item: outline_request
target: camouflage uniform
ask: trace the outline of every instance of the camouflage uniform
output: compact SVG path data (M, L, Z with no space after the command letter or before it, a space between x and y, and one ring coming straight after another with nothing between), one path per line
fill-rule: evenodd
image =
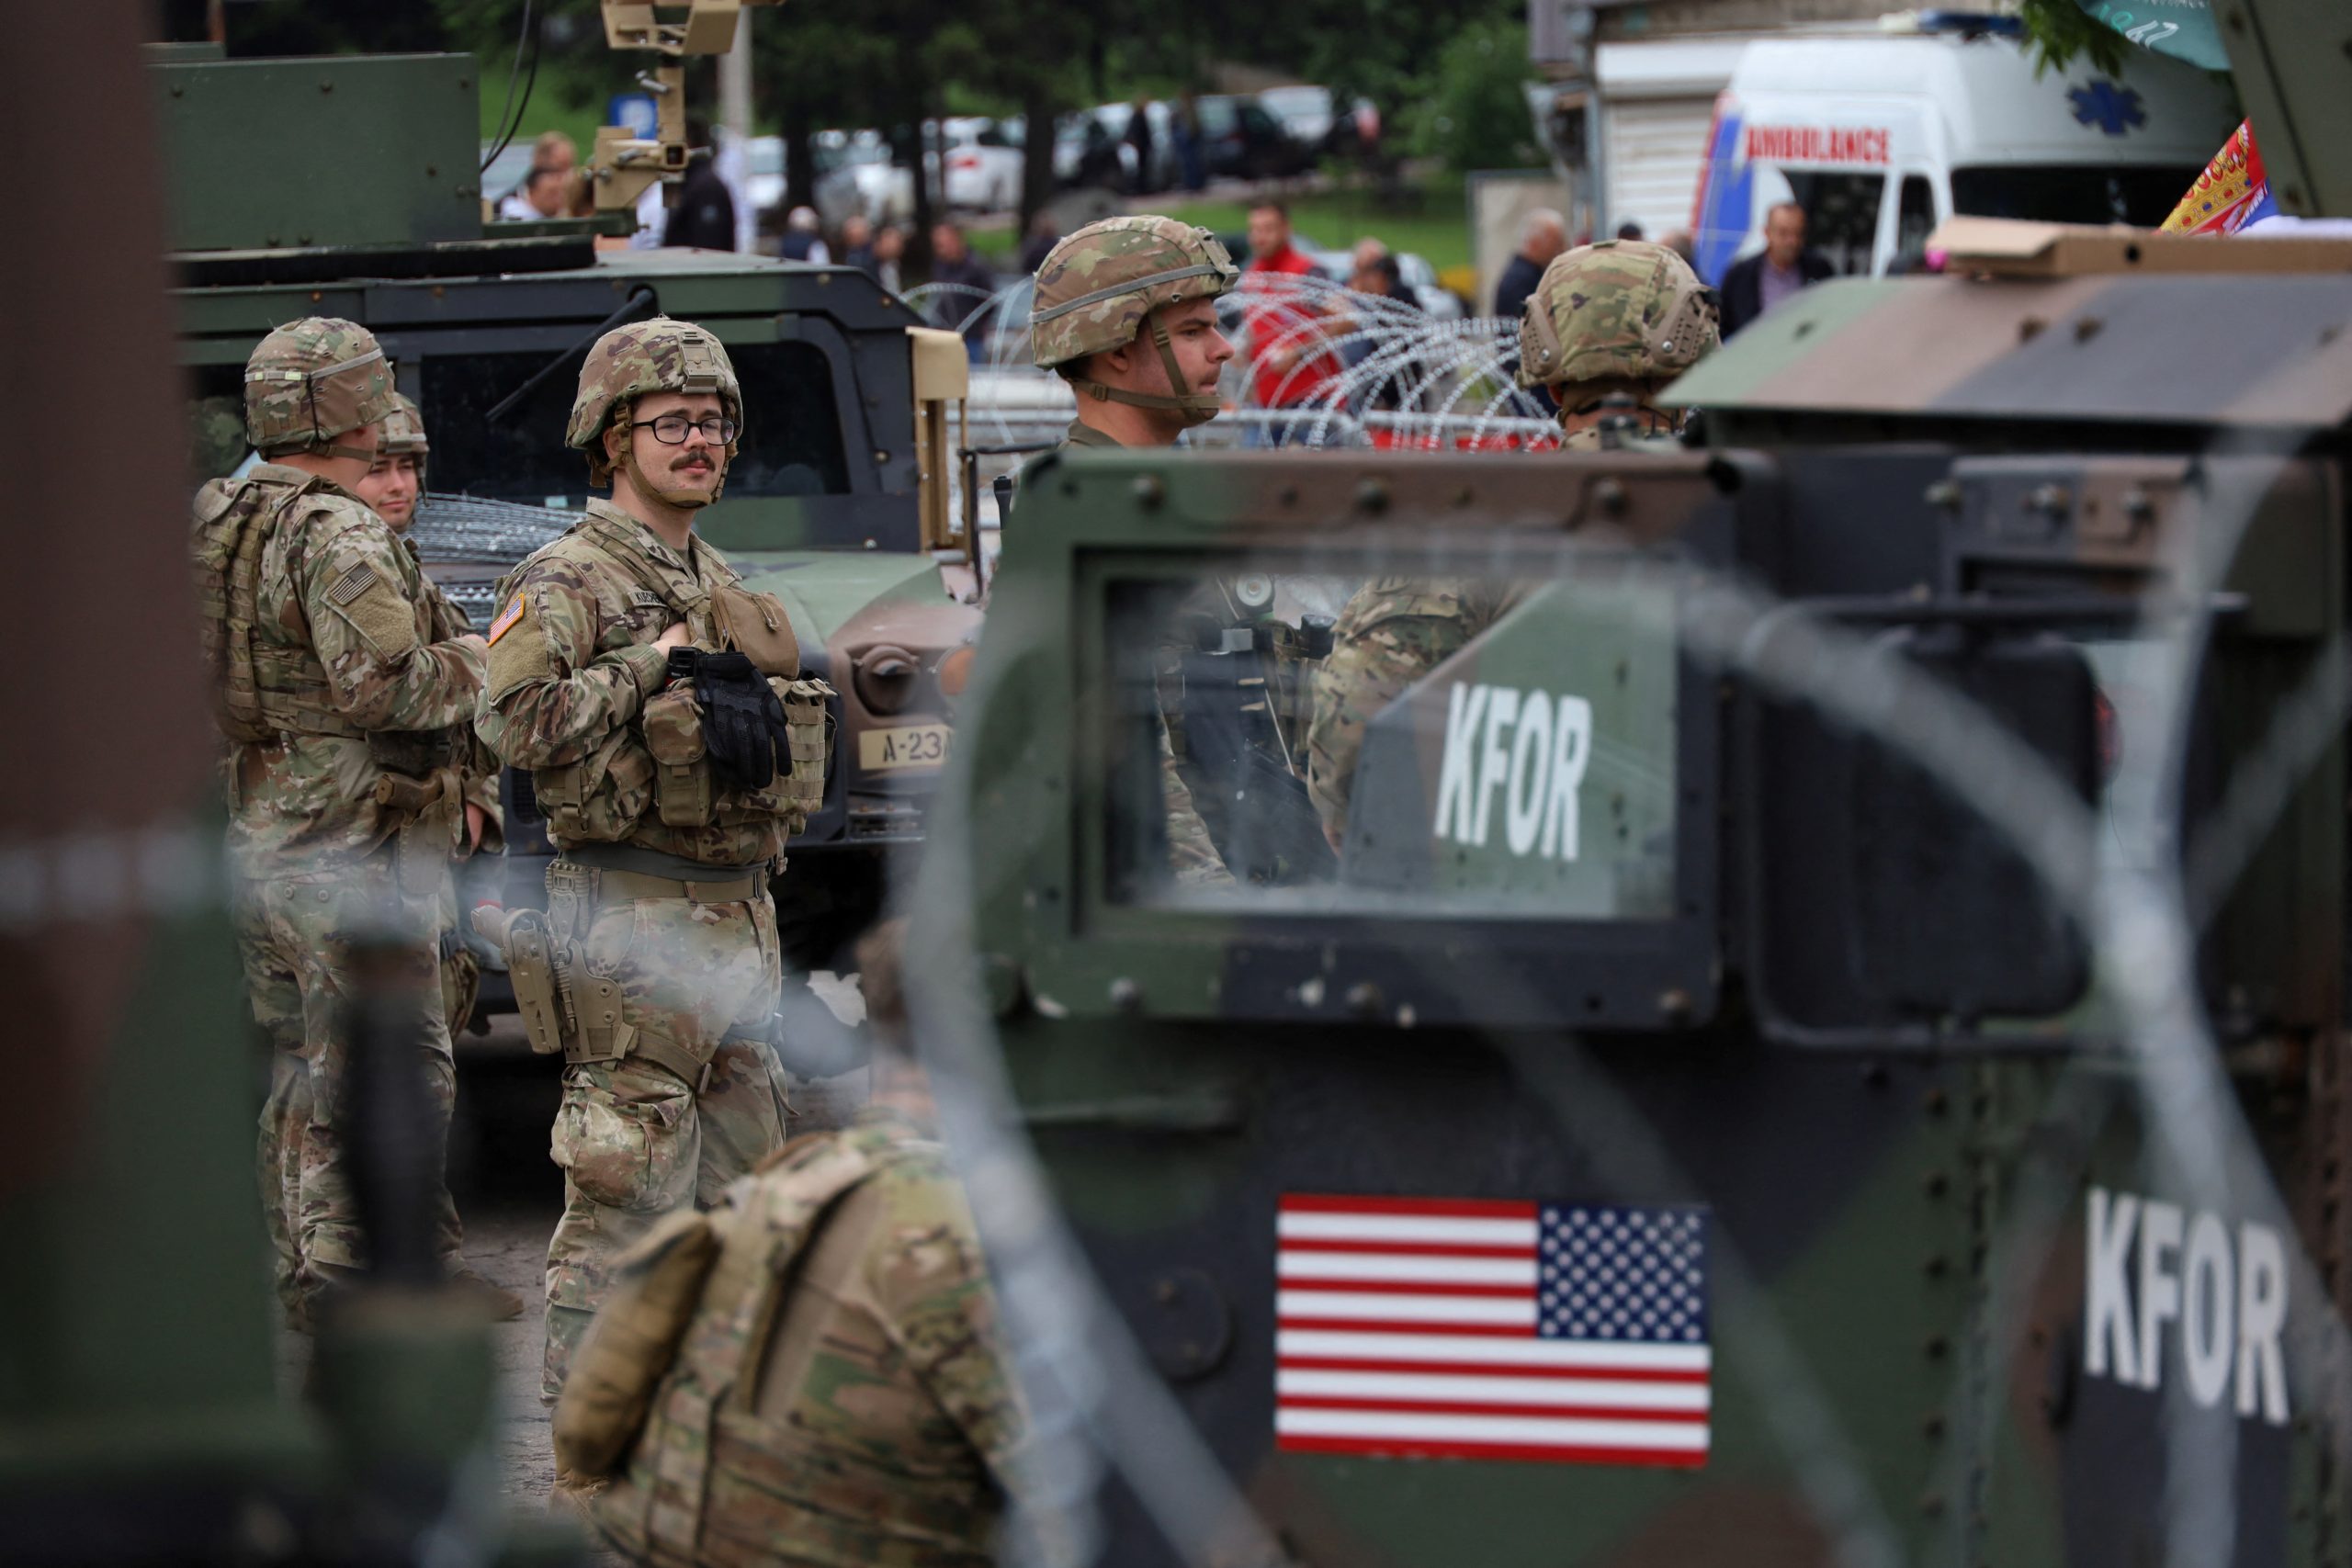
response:
M740 581L718 550L692 536L683 555L616 505L597 500L572 531L529 557L502 588L479 729L501 761L529 771L560 857L548 872L550 942L573 964L560 981L582 1021L565 1038L564 1095L551 1137L551 1157L565 1172L565 1207L548 1248L543 1393L552 1400L604 1290L609 1260L673 1207L709 1203L785 1139L784 1071L772 1043L781 984L780 947L768 885L793 826L780 794L711 792L706 761L700 820L675 822L667 798L648 706L668 685L666 652L651 645L673 622L685 621L697 648L717 648L713 594ZM610 477L600 438L611 419L628 419L631 399L660 389L715 390L740 420L740 391L722 348L700 328L660 318L608 332L587 355L569 440L587 451L596 483ZM617 1016L592 1017L600 992Z
M709 1221L720 1245L673 1359L652 1391L650 1416L618 1479L593 1497L592 1514L614 1542L637 1561L709 1565L775 1563L844 1568L946 1568L989 1563L1002 1495L1019 1483L1028 1424L998 1335L996 1305L969 1210L941 1147L894 1111L870 1109L850 1129L797 1139L753 1176L736 1182Z
M480 963L458 937L459 918L455 876L445 879L442 905L440 979L447 1028L454 1041L471 1019L480 988ZM467 843L465 822L459 821L458 860L475 852L499 854L503 846L499 790L500 769L496 757L469 728L464 738L468 747L460 761L463 805L475 807L483 814L484 825L479 848ZM396 409L384 421L381 449L387 456L412 456L417 460L418 508L424 507L425 461L431 446L418 406L403 394L395 394ZM431 608L436 639L461 637L480 630L430 576L424 574L420 573ZM417 559L417 547L403 524L395 525L404 549Z
M1629 418L1648 427L1626 439L1603 424L1582 427L1563 437L1563 450L1669 446L1673 416L1648 400L1669 379L1719 344L1715 300L1679 255L1662 245L1611 240L1562 254L1546 267L1521 321L1519 380L1522 386L1547 385L1557 394L1564 421L1591 412L1610 394L1623 392L1634 399ZM1353 596L1333 627L1333 650L1316 675L1314 713L1306 746L1309 793L1329 837L1344 840L1353 779L1367 725L1399 694L1502 618L1533 585L1483 580L1390 577L1374 581Z
M1109 219L1084 226L1058 243L1037 270L1032 319L1033 359L1042 369L1071 366L1094 354L1126 345L1148 328L1152 333L1173 395L1148 394L1106 386L1064 369L1078 396L1179 412L1190 425L1207 422L1220 411L1214 396L1187 392L1170 337L1155 312L1166 305L1223 295L1239 276L1220 243L1208 231L1162 217L1139 215ZM1180 886L1228 887L1234 883L1194 803L1170 741L1168 716L1162 711L1159 727L1170 869ZM1121 443L1080 421L1074 421L1061 446L1118 449Z
M480 650L438 637L415 563L374 513L343 489L292 467L263 461L236 484L216 479L198 494L193 548L220 722L230 743L223 759L240 949L256 1019L273 1044L272 1086L262 1116L258 1166L285 1297L298 1303L361 1266L361 1239L343 1154L345 1005L387 983L433 991L432 893L450 849L456 814L452 759L482 679ZM248 363L247 434L264 455L311 449L342 457L373 456L334 438L379 421L391 406L389 371L370 333L350 322L310 318L272 333ZM423 1068L445 1133L455 1075L439 1008L429 1005ZM440 1195L442 1231L453 1254L459 1233L446 1190Z

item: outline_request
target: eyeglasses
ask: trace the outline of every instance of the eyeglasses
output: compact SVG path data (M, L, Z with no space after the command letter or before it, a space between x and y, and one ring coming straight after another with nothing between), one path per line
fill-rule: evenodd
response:
M734 421L718 415L708 416L697 422L682 412L673 412L650 421L632 422L630 428L650 428L658 441L670 446L683 446L690 430L699 430L707 442L713 446L724 446L733 441L740 428Z

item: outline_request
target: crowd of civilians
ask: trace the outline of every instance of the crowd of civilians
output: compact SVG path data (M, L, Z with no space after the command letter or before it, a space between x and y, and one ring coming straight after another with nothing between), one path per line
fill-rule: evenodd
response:
M1388 246L1368 236L1353 246L1347 277L1333 277L1295 244L1286 204L1270 197L1250 208L1240 328L1250 365L1248 400L1261 410L1295 411L1325 407L1333 383L1382 351L1383 337L1353 332L1362 307L1346 304L1347 296L1272 284L1272 278L1317 278L1396 302L1394 310L1419 310ZM1718 291L1726 338L1832 271L1829 262L1806 245L1805 213L1792 201L1770 209L1762 251L1729 267ZM698 120L689 122L688 141L698 151L676 200L664 209L658 186L641 209L639 232L627 243L735 249L738 225L733 197L711 154L708 129ZM816 209L799 205L786 213L775 253L792 262L852 265L896 293L911 282L904 270L910 230L853 213L829 235ZM570 138L553 130L537 139L528 175L496 205L499 219L522 221L585 216L594 211L592 190ZM929 282L946 286L933 296L930 313L935 325L959 331L1005 282L974 252L960 223L944 220L931 228ZM1564 216L1545 208L1522 217L1516 251L1498 280L1490 315L1517 320L1547 265L1573 243ZM1350 401L1374 408L1396 408L1406 399L1401 388L1420 375L1419 365L1391 350L1387 370ZM1023 235L1018 275L1033 274L1060 236L1053 213L1040 210ZM1283 440L1287 422L1275 418L1252 432L1267 441ZM1676 231L1660 241L1690 260L1691 236ZM1640 226L1628 221L1616 231L1618 240L1644 239ZM976 359L986 350L977 332L968 341Z

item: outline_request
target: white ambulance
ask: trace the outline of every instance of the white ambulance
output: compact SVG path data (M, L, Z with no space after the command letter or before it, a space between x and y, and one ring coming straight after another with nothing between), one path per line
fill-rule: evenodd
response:
M1826 256L1838 276L1883 274L1897 258L1917 254L1938 223L1953 214L2149 226L2161 222L2235 126L2222 87L2203 71L2135 49L2120 75L2102 73L2084 60L2039 76L2009 18L1984 18L1986 28L1920 28L1881 35L1762 39L1747 44L1717 103L1695 204L1693 239L1698 271L1713 285L1735 261L1761 248L1765 214L1776 204L1794 200L1808 213L1808 244Z

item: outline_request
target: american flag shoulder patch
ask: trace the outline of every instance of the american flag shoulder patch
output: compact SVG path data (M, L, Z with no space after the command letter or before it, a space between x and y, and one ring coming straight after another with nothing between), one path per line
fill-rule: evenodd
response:
M1277 1214L1276 1440L1282 1451L1507 1461L1698 1467L1709 1450L1712 1361L1707 1306L1706 1210L1701 1207L1283 1194Z
M519 592L514 594L491 625L486 636L486 642L493 644L521 618L525 605L524 595Z
M348 607L378 580L374 569L364 561L351 567L330 586L327 596L331 603L339 607Z

